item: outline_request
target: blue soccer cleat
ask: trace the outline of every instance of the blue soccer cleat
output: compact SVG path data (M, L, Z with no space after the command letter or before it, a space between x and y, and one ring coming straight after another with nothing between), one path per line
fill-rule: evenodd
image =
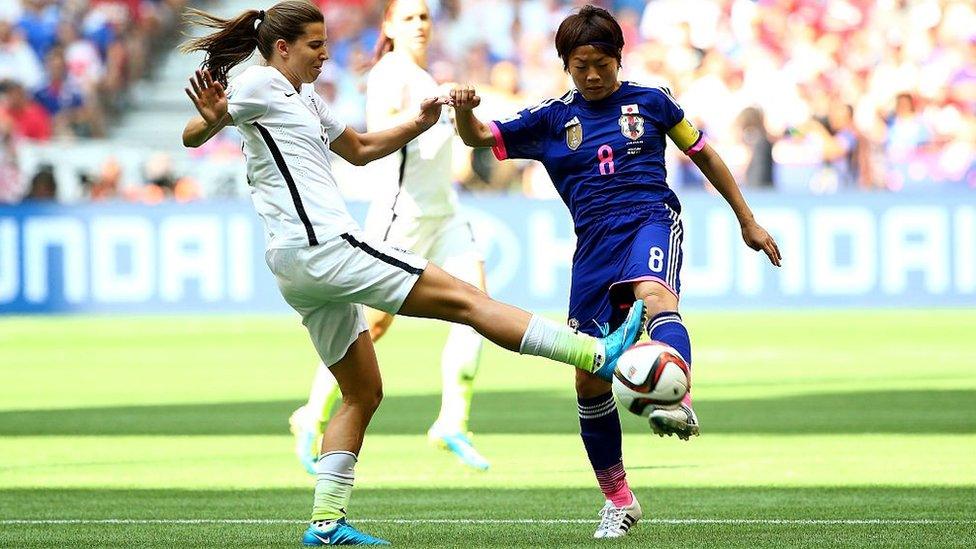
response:
M388 541L365 534L350 526L343 517L326 529L320 529L313 524L309 525L303 535L302 542L304 546L355 545L391 545Z
M430 442L439 446L455 454L463 464L474 469L482 471L487 470L490 466L489 462L475 449L468 435L459 431L455 432L439 432L435 427L428 431L428 438Z
M643 331L645 322L644 315L645 306L643 300L638 299L634 303L625 320L617 330L607 335L602 339L605 350L604 365L592 373L606 381L611 382L618 358L639 339Z

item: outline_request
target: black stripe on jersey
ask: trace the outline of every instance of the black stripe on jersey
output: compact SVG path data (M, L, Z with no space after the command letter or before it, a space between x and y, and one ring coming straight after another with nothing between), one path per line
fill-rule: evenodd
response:
M373 248L367 244L359 241L347 233L342 233L341 238L351 245L362 250L368 254L384 262L404 270L410 273L418 276L423 273L423 269L411 266L407 263L396 258L385 254Z
M275 162L286 183L292 198L298 215L306 230L308 241L310 246L315 246L319 244L312 225L305 210L296 185L285 162L280 150L276 144L268 130L255 121L253 124L257 129L266 143Z
M383 241L386 241L397 217L395 210L399 197L402 191L404 181L405 171L407 160L407 153L406 146L405 146L399 150L401 156L400 161L398 180L398 189L393 202L391 209L392 214L390 223L384 234Z

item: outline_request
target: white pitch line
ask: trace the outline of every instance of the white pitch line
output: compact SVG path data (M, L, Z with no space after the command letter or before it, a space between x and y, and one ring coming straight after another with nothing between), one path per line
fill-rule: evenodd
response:
M976 520L952 519L708 519L704 518L680 519L646 519L644 523L672 525L929 525L952 524L976 524ZM113 519L0 519L0 525L165 525L169 524L180 525L227 524L232 525L304 524L308 521L289 519ZM375 519L366 518L351 520L356 523L395 524L444 524L467 525L496 524L590 524L598 521L586 519Z

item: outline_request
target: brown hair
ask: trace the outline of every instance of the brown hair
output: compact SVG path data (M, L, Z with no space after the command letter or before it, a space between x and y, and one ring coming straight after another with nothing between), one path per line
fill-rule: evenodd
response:
M197 9L186 9L185 18L188 23L219 30L208 35L187 40L180 47L180 52L187 53L195 51L205 51L205 58L201 67L209 70L214 80L226 85L228 72L235 66L249 58L256 48L265 59L270 59L276 41L281 39L290 44L295 42L304 32L305 25L325 21L318 7L304 0L286 0L276 4L267 10L248 10L232 19L223 19Z
M393 40L384 34L381 27L379 35L374 51L374 63L378 61L387 53L393 50L394 48ZM392 16L393 8L397 0L388 0L383 11L383 23L388 22Z
M602 53L614 58L621 64L621 55L624 44L623 33L618 23L607 10L591 5L586 5L576 13L569 16L561 23L555 36L555 45L558 54L564 64L564 70L568 69L570 55L578 47L588 45L592 46Z

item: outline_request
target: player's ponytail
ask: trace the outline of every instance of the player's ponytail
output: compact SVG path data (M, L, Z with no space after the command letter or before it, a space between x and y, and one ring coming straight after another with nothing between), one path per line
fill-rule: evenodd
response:
M190 24L216 29L214 33L188 40L179 47L182 52L202 51L206 54L201 67L209 70L214 80L226 85L228 73L232 68L248 59L256 48L266 60L270 58L276 41L282 39L291 45L304 33L306 24L325 21L321 12L315 5L303 0L288 0L278 3L267 10L248 10L231 19L223 19L200 10L190 8L185 11L185 20Z
M373 62L376 63L388 52L393 51L394 47L393 39L386 35L383 31L381 27L379 35L374 51L374 55ZM393 8L395 4L396 0L388 0L384 9L382 22L385 23L389 21L392 15Z
M576 13L569 16L561 23L555 36L555 45L559 56L564 62L564 71L568 69L570 55L577 47L589 45L608 56L615 58L619 65L622 59L622 50L624 46L623 33L619 24L607 10L591 5L586 5Z

